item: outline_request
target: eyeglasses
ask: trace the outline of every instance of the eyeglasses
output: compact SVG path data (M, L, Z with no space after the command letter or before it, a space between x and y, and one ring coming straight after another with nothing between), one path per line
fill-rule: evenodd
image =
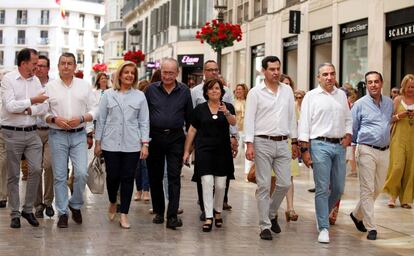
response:
M212 72L219 72L219 69L215 69L211 68L209 69L205 69L205 71Z

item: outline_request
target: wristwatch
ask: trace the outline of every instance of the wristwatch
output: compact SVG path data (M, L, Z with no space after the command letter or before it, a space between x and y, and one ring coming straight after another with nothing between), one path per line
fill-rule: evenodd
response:
M300 151L302 154L308 151L310 149L307 147L302 147L301 146Z
M51 119L51 123L55 123L55 117L52 117Z

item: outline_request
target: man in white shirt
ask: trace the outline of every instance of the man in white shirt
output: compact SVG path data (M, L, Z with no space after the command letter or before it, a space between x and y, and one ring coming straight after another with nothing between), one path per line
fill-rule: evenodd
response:
M319 232L318 241L321 243L329 243L329 213L341 196L344 190L346 167L346 161L345 157L346 147L350 145L351 141L352 127L352 119L345 92L336 88L336 74L335 67L330 63L324 63L319 66L317 77L319 81L319 86L306 94L303 100L301 108L301 116L299 124L299 140L301 144L302 159L307 167L313 167L313 172L315 184L315 204L318 230Z
M41 172L41 178L38 187L38 189L34 206L36 208L35 215L36 218L44 218L43 212L45 212L48 217L54 217L54 210L52 205L54 197L53 180L53 173L51 165L51 154L48 139L48 135L49 127L47 123L43 120L43 117L38 117L36 122L37 126L37 132L42 142L42 168L45 172ZM35 73L36 77L40 80L43 89L49 81L50 61L48 57L40 54L37 65L37 69ZM44 182L44 193L43 190L43 180Z
M282 232L277 221L277 212L279 207L291 185L291 159L298 156L297 127L293 90L287 85L279 82L281 62L277 56L267 56L262 61L262 71L265 77L263 82L250 90L246 100L245 117L244 121L245 135L245 141L247 145L246 158L250 161L254 160L256 168L256 177L257 185L256 198L258 202L260 234L261 239L266 240L272 240L271 230L276 233ZM270 196L272 170L274 170L276 177L276 188L274 193ZM292 138L292 152L289 150L287 138Z
M58 65L59 73L59 78L48 83L46 87L47 94L49 97L49 111L45 118L50 127L49 132L49 140L52 156L52 166L54 178L55 194L55 204L59 219L57 226L60 228L68 228L68 221L69 209L72 213L72 219L78 224L82 223L81 207L83 206L83 195L87 179L87 140L85 128L87 122L91 122L96 114L97 105L95 96L90 85L82 79L74 77L74 72L76 69L76 61L75 56L71 53L64 53L60 56ZM68 190L66 184L68 172L68 159L70 158L74 168L74 176L73 193L70 199L68 199Z
M2 125L2 131L6 146L7 158L9 207L11 210L11 228L21 228L20 217L24 218L33 226L38 227L39 223L32 212L35 199L41 171L42 145L41 141L36 131L36 116L45 114L47 110L47 103L44 103L48 98L45 94L38 78L34 76L38 59L38 54L36 50L25 48L18 53L17 58L18 69L7 74L2 81L2 107L1 111ZM27 181L25 200L22 211L18 211L20 207L19 188L20 162L23 153L25 155L29 165L29 173Z
M204 81L196 86L191 89L191 95L194 109L198 105L206 101L203 95L203 90L204 82L210 79L219 79L219 71L218 64L213 60L209 60L204 63L203 73L204 77ZM201 211L200 220L205 222L205 217L202 188L201 179L193 177L193 181L197 182L197 187L198 199ZM232 149L233 157L237 156L238 144L238 133L237 126L230 126L231 140ZM223 101L227 103L234 104L233 95L230 88L224 85L225 93L223 97ZM223 210L231 210L232 207L228 204L228 192L230 183L230 179L226 180L225 198L224 196Z

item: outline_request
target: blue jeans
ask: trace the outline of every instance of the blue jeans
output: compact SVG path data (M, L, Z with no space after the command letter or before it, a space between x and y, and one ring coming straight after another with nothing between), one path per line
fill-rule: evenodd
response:
M311 143L310 151L313 164L313 173L315 185L315 205L317 221L319 230L325 229L329 229L329 214L335 205L335 204L340 198L344 190L346 169L346 149L341 144L337 144L316 140L312 140Z
M58 216L69 213L68 209L68 205L75 209L80 209L84 203L83 196L87 179L87 154L86 131L84 130L79 132L71 133L54 129L50 129L49 134L49 142L51 150L53 175L54 175L55 205L58 212ZM68 189L67 185L68 163L70 157L74 170L74 176L73 193L69 201L68 199Z
M137 170L136 171L135 180L137 191L149 191L149 182L147 165L145 160L140 159L138 162Z

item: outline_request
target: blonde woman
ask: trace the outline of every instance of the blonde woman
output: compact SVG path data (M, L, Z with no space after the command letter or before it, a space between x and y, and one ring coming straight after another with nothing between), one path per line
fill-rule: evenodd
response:
M113 87L105 92L100 102L96 128L95 140L95 154L99 156L102 152L105 160L107 176L106 180L109 200L108 216L110 220L114 220L116 212L117 193L120 187L120 212L121 214L119 223L122 228L129 229L130 225L127 217L133 192L134 178L139 159L145 159L148 155L149 131L149 114L147 102L144 93L137 89L138 72L136 66L133 62L126 61L117 69L116 78Z
M414 74L407 74L403 79L401 85L401 96L397 96L394 100L394 114L392 119L393 125L391 134L390 153L390 160L386 182L384 188L384 192L388 193L391 197L387 205L391 208L395 208L395 202L398 196L402 208L411 209L414 195L414 111Z

